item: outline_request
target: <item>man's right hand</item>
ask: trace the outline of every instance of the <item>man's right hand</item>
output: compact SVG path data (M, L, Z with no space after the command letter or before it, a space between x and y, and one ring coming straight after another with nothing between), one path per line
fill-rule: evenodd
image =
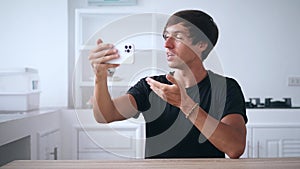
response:
M107 78L109 68L115 68L119 66L118 64L107 64L106 62L120 57L118 53L117 49L115 49L113 44L105 43L100 39L98 39L97 42L97 47L96 47L90 51L89 58L88 56L91 65L97 78Z

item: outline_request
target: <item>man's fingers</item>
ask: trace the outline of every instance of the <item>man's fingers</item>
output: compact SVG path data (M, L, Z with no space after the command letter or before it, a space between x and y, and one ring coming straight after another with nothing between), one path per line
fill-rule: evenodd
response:
M97 41L97 45L100 45L98 44L103 43L102 39L98 39Z
M165 94L161 89L156 87L157 86L151 85L150 86L150 87L154 93L155 93L160 97L166 101L167 101L167 98Z
M121 64L107 64L107 67L110 68L115 68L119 66Z
M165 86L167 85L162 83L161 83L149 77L147 77L146 80L149 85L154 87L157 88L161 89Z
M106 44L102 43L96 46L96 47L92 49L90 53L91 53L91 54L100 52L101 53L105 54L105 55L109 53L109 52L114 53L115 53L118 51L112 47L115 47L111 44Z
M175 77L169 74L166 75L167 80L171 82L173 84L178 85L178 84L175 78L173 78Z

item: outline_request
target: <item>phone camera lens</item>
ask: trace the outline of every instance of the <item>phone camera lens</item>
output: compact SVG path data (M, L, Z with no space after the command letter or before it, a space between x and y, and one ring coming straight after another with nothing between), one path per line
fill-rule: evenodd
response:
M129 46L125 45L125 49L128 49L128 47Z

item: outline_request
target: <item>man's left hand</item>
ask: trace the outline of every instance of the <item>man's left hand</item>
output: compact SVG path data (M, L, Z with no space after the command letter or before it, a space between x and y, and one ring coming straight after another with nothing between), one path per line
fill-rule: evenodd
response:
M185 89L178 83L174 77L173 75L167 74L166 76L167 80L171 82L172 83L171 85L167 84L161 83L151 78L150 77L146 78L147 83L151 86L150 87L157 95L170 104L180 108L184 99L188 97L188 96Z

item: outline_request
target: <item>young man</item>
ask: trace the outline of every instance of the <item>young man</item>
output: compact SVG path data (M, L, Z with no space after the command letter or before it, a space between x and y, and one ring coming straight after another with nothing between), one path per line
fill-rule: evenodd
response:
M174 70L171 74L143 78L124 95L111 100L107 85L107 70L119 66L112 64L106 64L106 62L119 57L117 51L112 44L103 43L99 38L97 43L97 47L91 51L89 58L94 70L96 78L94 92L94 104L93 108L95 119L100 123L108 123L113 121L122 120L136 116L142 113L146 122L146 158L195 158L208 157L212 158L225 157L225 153L231 158L239 158L244 152L246 136L246 129L245 125L247 119L243 94L239 85L234 79L221 76L205 69L203 62L215 45L218 38L218 29L212 18L204 12L196 10L184 10L174 14L169 18L163 33L165 44L168 66Z

